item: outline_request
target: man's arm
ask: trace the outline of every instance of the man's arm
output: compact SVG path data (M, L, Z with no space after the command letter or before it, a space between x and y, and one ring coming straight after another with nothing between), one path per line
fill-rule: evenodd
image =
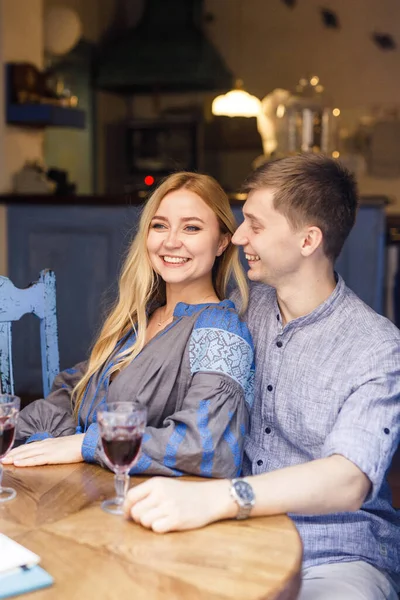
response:
M253 477L245 478L253 487L256 498L256 503L252 511L252 516L270 515L283 513L304 514L325 514L358 510L362 505L370 490L371 483L366 475L352 462L340 455L334 455L328 458L315 460L302 464L281 469ZM224 515L219 518L234 517L237 511L236 505L232 514ZM221 510L228 510L228 502L223 508L223 500L221 495Z
M334 455L329 457L259 475L245 478L254 488L256 501L250 516L274 515L283 513L314 514L323 514L359 510L369 492L371 485L370 481L358 467L342 456ZM230 484L229 480L222 480L194 483L153 478L129 491L125 507L127 516L147 527L159 532L197 528L221 519L234 518L238 511L238 506L229 494Z

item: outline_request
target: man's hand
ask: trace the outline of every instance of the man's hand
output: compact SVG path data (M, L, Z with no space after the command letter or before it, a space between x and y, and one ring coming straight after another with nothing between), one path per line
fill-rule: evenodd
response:
M230 496L229 490L230 484L228 480L218 480L199 482L180 481L159 477L155 477L129 490L124 506L126 517L158 533L199 528L219 519L236 516L237 506Z
M53 464L61 464L82 462L83 460L81 452L84 434L77 434L75 435L56 438L48 438L44 440L30 443L20 446L12 450L2 459L2 463L6 465L13 465L17 467L26 467Z

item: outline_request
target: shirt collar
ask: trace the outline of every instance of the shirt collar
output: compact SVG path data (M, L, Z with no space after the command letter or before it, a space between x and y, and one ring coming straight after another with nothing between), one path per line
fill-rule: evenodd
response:
M190 316L196 313L203 308L207 306L217 306L221 308L235 308L234 304L230 299L226 299L218 303L189 304L181 302L177 303L174 310L174 317Z
M328 298L321 304L315 308L312 312L291 321L285 325L285 328L300 327L314 323L328 316L335 309L337 305L342 299L345 293L346 287L344 280L339 274L335 272L335 278L337 282L336 287ZM279 315L279 322L282 323L282 319L276 295L274 302L276 315Z

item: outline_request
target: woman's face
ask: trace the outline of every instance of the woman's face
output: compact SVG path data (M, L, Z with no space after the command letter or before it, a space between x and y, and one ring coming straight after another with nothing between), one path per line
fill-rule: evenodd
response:
M152 267L162 278L168 284L210 283L211 273L216 257L223 253L229 242L229 235L221 234L217 217L211 208L195 193L184 188L168 193L162 200L151 222L147 240L147 247Z

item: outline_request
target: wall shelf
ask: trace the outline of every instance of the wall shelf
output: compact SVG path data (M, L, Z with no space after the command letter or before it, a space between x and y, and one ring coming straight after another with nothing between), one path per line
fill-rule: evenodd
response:
M45 127L46 126L78 128L83 129L85 126L85 113L83 110L46 104L7 104L6 111L6 122L9 124L25 126Z
M85 129L85 111L77 108L67 107L49 103L17 103L13 97L12 80L12 69L18 65L9 62L6 66L6 123L14 125L27 127L49 127L47 126ZM40 77L40 72L36 70Z

